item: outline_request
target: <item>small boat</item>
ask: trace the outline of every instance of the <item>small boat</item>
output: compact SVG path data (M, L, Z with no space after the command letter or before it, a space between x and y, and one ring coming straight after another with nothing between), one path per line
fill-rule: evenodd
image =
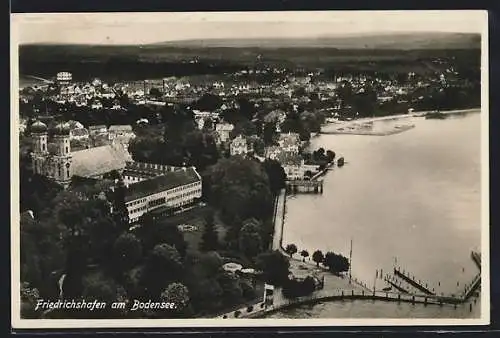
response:
M342 167L344 164L344 158L342 157L340 157L337 162L337 166L340 167Z

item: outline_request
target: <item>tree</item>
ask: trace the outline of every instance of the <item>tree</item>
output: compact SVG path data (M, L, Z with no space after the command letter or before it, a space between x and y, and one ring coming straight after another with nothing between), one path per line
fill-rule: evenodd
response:
M128 300L124 288L116 283L113 279L106 276L99 272L88 275L84 279L84 287L82 296L85 301L92 302L96 300L100 302L106 302L107 306L105 308L92 311L85 311L85 317L98 318L111 318L124 314L124 309L112 309L110 304L114 302L120 302Z
M168 285L166 289L161 293L160 298L161 301L175 304L175 310L168 309L167 311L171 311L175 314L185 314L191 311L186 311L190 308L190 303L189 290L184 284L176 282L177 283L172 283Z
M223 291L223 302L226 306L230 306L235 304L239 304L242 300L243 296L243 292L240 285L238 276L234 274L229 272L223 271L217 276L217 280L219 284Z
M150 89L149 94L151 96L155 98L160 98L162 95L159 89L155 87L154 87Z
M189 288L192 303L195 310L197 312L209 311L218 307L221 302L221 299L223 295L223 290L215 278L206 279L191 281L192 284Z
M141 240L144 253L150 250L159 244L168 244L174 246L179 253L181 257L185 257L187 246L187 242L185 241L183 233L179 230L177 226L172 224L158 224L157 220L149 213L145 213L138 222L142 225L135 232L136 237Z
M327 150L326 153L326 155L328 162L333 162L336 156L335 152L330 150Z
M279 286L283 284L288 278L290 264L287 258L278 251L276 250L269 252L265 252L261 254L256 257L256 265L257 269L261 270L263 274L263 278L267 283Z
M330 271L337 274L343 272L345 272L349 270L349 262L347 258L339 254L335 254L334 252L327 252L324 258L324 260L323 264L328 267Z
M239 247L241 251L246 257L250 258L254 257L262 251L262 240L259 227L253 222L244 222L244 224L240 230L239 235Z
M237 218L242 219L255 218L261 220L272 215L273 209L273 197L269 185L269 180L265 172L260 163L239 156L235 156L227 159L221 159L214 165L208 168L203 176L203 180L205 188L206 196L211 204L219 208L223 220L229 224L235 224Z
M39 318L39 313L35 312L37 302L40 298L39 291L35 288L31 288L28 282L21 282L21 319L32 319Z
M114 219L121 229L125 229L129 227L129 222L128 211L125 202L126 188L122 178L119 175L118 183L114 191L112 200L113 202L113 211Z
M216 95L209 93L205 93L198 101L194 103L193 107L196 109L204 111L214 111L221 107L222 103L222 99L217 95Z
M117 170L113 170L103 175L103 179L119 180L121 177Z
M285 252L290 255L290 259L294 253L295 254L298 250L296 245L294 244L288 244L285 249Z
M303 262L305 262L305 259L309 256L309 252L306 250L302 250L300 253L300 254L303 258Z
M276 195L281 189L285 188L286 180L286 174L284 169L278 161L269 159L266 159L262 164L263 167L267 175L272 193Z
M307 276L303 281L299 281L294 279L289 279L283 286L283 295L288 298L294 298L302 296L308 295L315 291L316 285L314 278L311 276Z
M213 120L210 118L204 120L203 129L204 131L209 132L213 131L215 128Z
M212 278L218 274L222 270L223 261L221 257L218 253L214 251L210 251L200 255L199 260L198 268L202 273L204 277Z
M114 260L118 268L122 271L129 269L139 262L142 256L142 246L140 240L134 235L130 233L124 233L118 237L114 244Z
M256 297L256 293L254 288L251 283L248 280L242 279L240 281L240 287L242 290L242 295L245 300L252 300Z
M183 267L181 257L175 247L167 244L157 244L148 256L143 277L143 283L146 289L146 294L150 297L158 297L167 283L181 280L183 273Z
M207 217L205 226L204 230L200 244L200 249L203 251L210 251L217 250L219 246L218 234L215 228L213 215L211 212Z
M248 120L243 120L236 123L233 130L230 133L230 137L233 138L239 135L247 136L251 136L257 134L257 129L255 125L255 124Z
M319 264L323 262L324 258L324 257L323 253L319 250L317 250L313 253L312 258L315 263L316 261L317 266L319 266Z
M276 128L276 124L275 122L273 123L265 123L263 129L263 140L265 145L268 146L273 145L277 136Z

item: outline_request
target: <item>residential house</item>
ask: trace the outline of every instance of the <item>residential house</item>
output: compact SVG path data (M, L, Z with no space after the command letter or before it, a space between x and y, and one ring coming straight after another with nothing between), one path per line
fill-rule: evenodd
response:
M231 156L238 155L246 155L248 152L248 146L246 138L241 135L240 135L231 141L230 148L230 154Z
M218 140L220 143L224 143L228 141L229 141L231 131L235 129L233 124L225 123L219 123L217 124L216 125L216 132L218 136Z
M92 137L97 135L108 134L108 130L106 126L107 125L93 125L88 127L89 133L90 136Z
M109 139L112 141L116 139L118 139L122 141L121 143L127 143L136 136L133 130L131 125L111 125L108 130L109 134Z
M280 134L278 142L279 147L285 152L293 153L294 154L298 154L299 152L299 148L301 143L300 139L299 134L290 132L285 134Z
M282 152L282 149L278 146L270 146L265 148L265 158L271 159L272 160L276 160L281 152Z
M70 130L70 140L88 140L89 138L89 133L87 129L85 128L75 128Z

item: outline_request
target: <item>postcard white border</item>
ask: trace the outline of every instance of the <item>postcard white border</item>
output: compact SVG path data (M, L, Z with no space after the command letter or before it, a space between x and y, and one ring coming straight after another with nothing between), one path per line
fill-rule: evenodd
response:
M482 194L481 217L482 226L481 233L482 277L481 294L481 317L477 319L381 319L342 318L322 319L156 319L77 320L20 319L20 278L19 251L20 243L19 224L20 220L19 201L19 175L18 171L19 155L19 114L18 91L19 85L18 62L18 50L19 18L39 17L41 14L11 14L11 159L11 254L11 280L12 284L11 305L13 329L124 328L186 328L261 327L292 327L303 326L307 327L344 326L409 326L488 325L490 321L490 282L489 275L490 267L489 240L490 236L489 203L489 129L488 26L488 12L475 10L473 12L479 12L483 15L481 70L482 81L481 110L481 188ZM270 20L282 19L285 14L297 21L310 21L313 14L328 16L324 12L308 12L304 17L302 12L280 12L266 13L262 12L218 13L168 13L169 17L189 16L190 20L213 18L220 21L233 20L236 15L249 21ZM80 13L58 14L49 13L45 15L74 15L97 16L102 13ZM152 17L157 18L164 13L147 13ZM393 15L404 11L391 11ZM111 13L119 16L125 13ZM138 16L145 16L144 12ZM435 11L423 11L431 13Z

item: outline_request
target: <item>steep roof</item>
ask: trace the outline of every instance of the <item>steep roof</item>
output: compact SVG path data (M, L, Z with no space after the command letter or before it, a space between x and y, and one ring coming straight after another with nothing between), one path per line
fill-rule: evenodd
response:
M110 132L123 131L132 132L132 126L130 125L111 125L108 130Z
M71 130L71 134L74 136L88 136L89 134L88 130L84 128L78 128Z
M126 192L125 201L131 201L157 193L163 191L168 190L185 185L201 181L201 178L195 169L192 167L185 170L169 172L164 175L136 183L130 185Z
M126 167L126 162L130 159L130 155L126 149L118 146L108 145L72 152L73 162L73 176L90 177L104 174L113 170L121 170Z

